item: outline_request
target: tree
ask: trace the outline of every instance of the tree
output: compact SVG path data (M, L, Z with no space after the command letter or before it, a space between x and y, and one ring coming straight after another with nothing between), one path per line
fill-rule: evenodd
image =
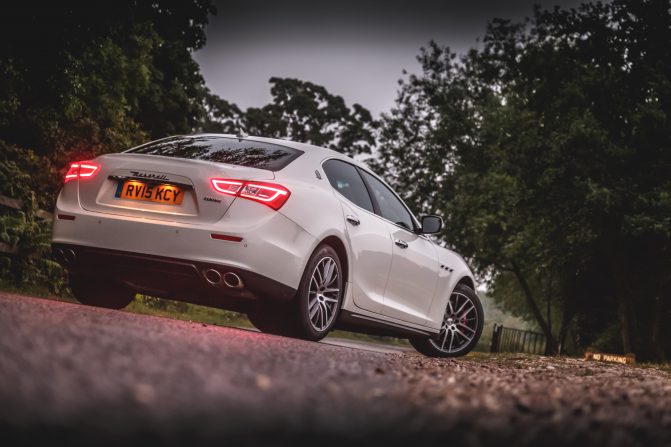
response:
M423 73L403 80L395 109L382 120L381 171L391 173L390 180L410 194L410 201L422 209L441 209L446 219L445 241L470 257L478 270L489 278L493 289L505 290L513 277L527 310L545 334L551 351L556 351L571 325L581 347L597 341L616 322L620 332L619 349L655 360L670 355L669 332L671 249L671 122L669 118L671 103L671 51L660 43L671 39L668 1L616 1L610 4L587 4L571 10L534 11L534 17L520 24L495 19L489 26L480 51L472 51L458 59L448 49L433 44L419 55Z
M241 120L248 133L265 137L284 138L329 148L349 155L370 154L375 142L375 131L376 123L372 118L370 112L358 104L354 104L352 108L347 107L343 98L330 93L323 87L309 82L287 78L270 78L273 102L261 108L248 108Z
M126 148L150 137L156 138L176 133L189 133L201 120L204 113L203 103L206 91L203 79L191 53L205 43L204 28L208 15L215 10L208 0L191 0L187 2L141 2L126 0L102 7L83 5L79 2L61 2L36 9L33 5L2 7L0 34L0 139L12 144L34 149L38 154L52 156L58 152L82 152L95 153Z
M234 134L240 131L243 114L237 105L229 102L212 93L208 90L206 94L204 103L205 111L204 117L202 122L198 129L199 132L224 133Z

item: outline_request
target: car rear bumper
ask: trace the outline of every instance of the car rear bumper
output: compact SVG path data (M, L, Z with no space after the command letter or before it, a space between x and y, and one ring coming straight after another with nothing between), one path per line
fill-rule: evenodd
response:
M199 266L212 265L255 273L291 289L297 289L307 260L316 243L316 239L287 217L263 205L244 200L234 202L224 217L214 224L194 224L95 212L82 209L75 201L66 201L59 198L55 212L52 243L100 249L101 253L118 252L158 259L172 259L198 267L198 273L203 273Z
M246 311L258 301L266 299L282 301L290 301L295 295L297 290L257 273L229 265L166 257L70 244L54 243L52 247L54 258L72 274L97 277L102 281L109 280L122 282L137 292L167 298L241 311ZM235 277L225 274L235 274L240 282L232 281Z

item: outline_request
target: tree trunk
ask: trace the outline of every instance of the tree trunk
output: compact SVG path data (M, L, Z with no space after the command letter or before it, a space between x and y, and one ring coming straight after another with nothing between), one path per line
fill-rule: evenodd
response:
M552 334L552 315L551 311L552 295L552 275L551 273L548 286L545 293L546 297L546 316L548 327L548 332Z
M631 298L627 289L626 272L616 255L612 260L612 265L616 286L615 295L617 307L618 318L620 325L620 331L623 350L623 354L634 353L632 341L632 315Z
M620 330L623 349L624 354L632 353L633 351L631 339L631 304L628 296L629 295L619 289L616 293L618 317L620 324Z
M558 354L562 354L565 349L565 344L568 332L569 325L572 321L575 314L573 307L566 304L564 308L560 330L558 336Z
M665 305L663 298L657 296L654 303L655 311L651 328L651 349L656 361L665 361L665 354L661 341L662 335L661 337L662 317L665 312Z
M528 305L533 315L546 338L546 344L545 355L555 355L557 352L557 342L552 333L549 326L543 317L540 309L526 280L519 267L514 262L512 266L512 271L516 277L524 293Z
M662 362L667 360L667 353L669 340L665 339L663 332L664 328L664 319L671 305L671 281L666 278L658 289L658 293L655 302L655 310L653 322L651 326L651 337L652 351L656 361Z

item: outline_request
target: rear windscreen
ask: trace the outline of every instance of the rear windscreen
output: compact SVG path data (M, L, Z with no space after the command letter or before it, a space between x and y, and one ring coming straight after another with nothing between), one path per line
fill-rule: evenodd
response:
M188 159L202 160L243 166L274 171L281 170L302 154L304 153L299 150L278 145L216 136L180 136L167 138L146 144L126 151L128 153L156 155Z

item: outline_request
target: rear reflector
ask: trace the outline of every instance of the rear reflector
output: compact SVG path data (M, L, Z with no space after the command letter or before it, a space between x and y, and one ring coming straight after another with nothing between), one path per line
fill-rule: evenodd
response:
M238 242L242 241L242 237L233 236L221 234L214 234L214 233L210 235L212 239L229 241Z
M70 221L75 220L75 216L71 215L63 214L58 214L57 217L60 220L68 220Z
M290 191L281 185L271 183L240 180L212 178L210 180L213 188L218 192L225 194L243 198L262 203L276 210L280 209L290 196Z
M91 178L95 176L96 174L101 168L99 165L90 161L82 161L80 162L75 162L71 164L65 176L64 181L66 183L71 180Z

